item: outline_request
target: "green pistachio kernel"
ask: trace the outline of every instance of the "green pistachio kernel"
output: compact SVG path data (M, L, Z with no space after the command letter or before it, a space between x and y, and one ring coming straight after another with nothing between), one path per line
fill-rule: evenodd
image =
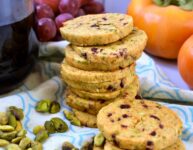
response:
M17 133L17 131L5 132L0 131L0 139L2 139L10 141L16 137Z
M94 138L94 145L99 147L103 145L105 141L105 139L103 135L101 134L103 133L101 133L97 134Z
M56 130L56 132L62 132L60 133L65 132L68 130L68 126L67 125L62 119L55 117L56 118L52 118L51 121L51 123L52 121Z
M17 137L13 139L12 138L11 143L18 144L19 144L20 140L21 141L23 137Z
M55 133L56 131L54 124L52 121L46 121L44 125L45 129L47 130L49 134Z
M8 124L8 117L6 113L4 112L0 112L0 125L4 125Z
M10 111L8 112L10 112L14 115L17 120L22 120L24 118L24 114L22 109L20 108L18 108L14 106L10 106L8 110Z
M36 141L32 141L34 142L31 142L31 146L32 150L43 150L43 148L42 144Z
M0 130L4 132L7 132L14 131L14 127L10 125L0 125Z
M40 130L42 131L38 132L35 138L35 141L41 142L42 143L46 140L48 139L49 135L47 131L45 130Z
M24 150L30 147L31 145L31 139L27 137L24 138L20 141L19 146L22 150Z
M56 113L58 113L60 110L60 104L58 102L54 101L52 101L50 105L50 109L49 112L53 114Z
M27 131L23 129L22 128L19 132L18 130L17 136L20 137L25 137L27 133Z
M42 100L37 103L36 108L35 108L37 112L41 112L44 113L49 112L50 108L51 101L48 99L44 99L46 100Z
M74 145L69 142L64 142L62 146L62 150L78 150L78 148L74 147Z
M33 128L33 132L36 136L38 133L39 132L42 130L45 130L45 127L40 125L36 126Z
M4 147L8 145L9 143L9 141L2 139L0 139L0 147Z
M6 148L6 150L21 150L21 149L18 145L14 144L9 144Z
M64 110L64 114L67 120L68 119L73 125L80 126L81 126L81 123L78 119L74 114L75 113L69 112L71 111Z
M8 113L8 124L14 128L16 128L17 124L17 122L16 118L12 113Z

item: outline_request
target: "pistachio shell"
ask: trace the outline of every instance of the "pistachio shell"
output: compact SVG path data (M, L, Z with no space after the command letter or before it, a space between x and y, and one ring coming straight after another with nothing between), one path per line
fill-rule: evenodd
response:
M8 124L8 117L6 113L4 112L0 112L0 125L4 125Z
M7 132L14 131L14 127L13 127L9 125L0 125L0 130L4 132Z
M60 104L58 102L54 101L51 102L51 103L49 112L53 114L59 112L60 110Z
M72 124L77 126L81 126L81 123L78 119L72 112L65 110L64 109L64 114L67 120L68 119L71 123Z
M49 134L55 133L56 131L54 124L52 121L46 121L44 125L45 129L47 130Z
M101 134L103 133L101 133L97 134L94 138L94 145L99 147L103 145L105 141L105 139L103 135Z
M62 119L55 117L56 118L52 118L51 121L51 123L52 121L57 132L66 132L68 130L68 126L67 125Z
M6 150L21 150L21 149L18 145L14 144L9 144L6 148Z
M38 133L36 136L35 141L41 142L41 143L45 141L47 139L48 139L49 136L47 131L46 130L42 130L39 132Z
M27 137L24 138L20 141L19 146L22 150L24 150L30 147L31 143L31 139L30 139Z
M33 132L36 136L38 133L39 132L42 130L45 130L45 127L43 126L37 125L39 126L35 126L33 129Z
M3 147L8 145L9 143L9 141L1 139L0 140L0 147Z

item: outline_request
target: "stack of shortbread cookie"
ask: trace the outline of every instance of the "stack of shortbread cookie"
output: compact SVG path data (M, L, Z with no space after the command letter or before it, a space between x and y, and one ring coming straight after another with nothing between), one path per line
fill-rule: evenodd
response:
M93 149L110 150L185 150L184 144L179 138L182 132L182 123L179 117L171 110L166 107L154 102L149 101L145 100L134 100L132 101L117 101L106 106L102 108L99 112L97 116L97 124L99 129L102 133L106 139L104 147L96 147Z
M138 78L135 72L135 62L141 55L147 41L147 37L144 31L138 29L133 27L133 22L132 17L122 14L103 14L82 16L70 21L65 22L60 31L63 38L71 42L69 46L65 48L65 58L61 66L61 76L62 78L68 86L65 95L65 100L68 105L73 108L74 113L84 126L96 127L96 116L100 109L106 105L117 100L126 98L132 100L136 95L139 88L139 83Z

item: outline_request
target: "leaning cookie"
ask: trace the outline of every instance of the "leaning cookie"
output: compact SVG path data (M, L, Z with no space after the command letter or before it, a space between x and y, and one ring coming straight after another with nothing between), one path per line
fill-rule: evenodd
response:
M67 46L65 49L65 59L68 64L76 68L78 68L82 70L93 71L93 70L98 71L112 71L125 68L130 64L132 63L131 59L127 59L121 62L117 63L108 64L98 63L99 62L94 63L90 61L87 60L87 56L86 54L82 54L80 55L73 50L71 46Z
M60 28L60 32L63 38L66 40L70 41L72 44L77 45L85 45L83 46L90 45L102 45L111 43L116 41L126 36L132 31L133 27L133 21L132 17L124 14L108 13L105 14L89 15L79 17L75 19L67 21L62 25L64 26Z
M81 125L88 127L95 128L97 127L96 120L96 116L94 115L89 114L75 109L73 109L73 111L75 115L81 123Z
M134 79L134 73L133 73L129 75L128 76L128 77L118 80L105 82L97 83L85 83L83 82L70 80L64 77L63 76L63 80L68 84L68 86L79 90L83 90L89 92L99 93L112 92L128 87Z
M82 98L86 99L99 100L103 99L104 100L111 100L116 98L122 94L124 97L124 95L130 97L134 98L136 96L139 89L139 80L137 76L135 76L134 79L130 85L126 88L110 92L102 93L93 93L78 89L70 87L69 88L73 93Z
M83 47L72 45L71 46L74 51L80 56L82 57L88 62L92 64L102 64L108 66L114 66L118 67L115 69L119 69L121 66L122 68L126 67L121 65L123 64L127 66L135 62L141 55L146 45L147 41L147 36L145 32L136 28L134 28L132 32L126 37L125 38L111 44L102 46L97 46ZM78 67L79 69L79 65L75 65ZM68 53L68 50L65 51ZM74 56L76 56L75 54L74 52Z
M154 102L143 100L139 100L129 101L124 100L120 101L117 101L106 106L102 108L99 112L97 116L97 125L99 129L103 134L106 139L122 149L131 149L129 150L139 149L143 150L150 149L163 149L168 147L174 144L178 139L181 134L182 130L182 123L180 119L176 113L166 107Z
M115 71L106 71L108 72L100 71L87 71L81 70L77 68L71 66L64 60L62 64L61 65L61 76L63 79L67 79L69 80L82 82L89 83L99 83L103 82L114 81L125 78L126 77L130 75L134 72L135 68L135 64L133 64L126 68L117 70Z
M171 146L168 147L163 149L164 150L185 150L185 147L183 143L179 138L176 143ZM123 149L122 149L107 141L106 142L104 148L104 150L125 150Z

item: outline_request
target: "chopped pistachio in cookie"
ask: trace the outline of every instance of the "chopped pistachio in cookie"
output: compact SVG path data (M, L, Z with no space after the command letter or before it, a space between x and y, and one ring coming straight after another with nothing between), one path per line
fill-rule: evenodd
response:
M166 107L154 102L143 100L136 100L132 101L122 100L121 101L117 101L106 106L102 108L99 112L97 116L97 125L99 129L103 134L107 140L114 143L118 147L125 149L136 150L134 149L144 150L151 149L149 150L158 149L163 149L175 143L181 134L182 130L182 123L180 119L176 113Z
M86 127L96 128L97 127L96 120L96 116L94 115L89 114L75 109L73 109L73 111L75 115L79 120L81 123L81 125L88 126Z
M183 143L179 138L176 143L171 146L168 147L163 149L164 150L185 150L185 147ZM122 149L109 142L106 142L104 148L104 150L125 150L123 149Z
M114 63L110 64L100 63L96 62L94 63L88 60L87 61L87 56L86 52L84 55L84 53L80 55L76 52L73 50L71 46L67 46L65 49L65 59L68 64L76 68L78 68L82 70L93 71L93 70L98 71L112 71L125 68L130 64L133 63L132 59L127 59L118 63ZM136 58L138 57L136 54ZM141 55L140 53L139 55Z
M110 92L114 92L114 91L122 89L127 87L131 84L134 79L135 75L134 76L134 71L131 75L130 73L126 78L123 78L118 80L105 82L97 83L87 83L76 81L70 80L64 77L63 76L63 80L68 84L68 86L79 90L83 90L89 92L101 93Z
M128 87L123 89L110 92L102 93L93 93L78 89L70 87L69 88L73 93L82 98L96 100L101 100L99 99L107 100L111 100L116 98L122 94L123 95L127 95L128 97L132 97L132 98L136 96L139 89L139 81L137 76L135 76L133 81L132 82Z
M80 47L80 46L71 45L74 51L79 54L79 56L83 57L87 62L94 63L99 63L101 64L114 66L115 65L123 64L123 62L127 62L127 66L135 62L141 55L146 45L147 41L147 36L145 32L136 28L134 28L132 32L126 37L118 41L107 45L99 46Z
M64 26L60 28L60 32L63 38L66 40L70 41L72 44L77 45L85 45L83 46L90 45L102 45L111 43L123 38L129 34L132 31L133 27L133 21L132 17L124 14L110 13L105 13L107 14L88 15L79 17L75 19L67 21L62 25Z
M135 64L133 64L126 68L117 70L115 71L106 71L108 72L102 71L89 71L81 70L77 68L71 66L64 60L62 64L61 65L61 76L63 79L67 79L75 81L90 83L99 83L103 82L114 81L125 78L126 77L130 75L134 72L135 68Z

